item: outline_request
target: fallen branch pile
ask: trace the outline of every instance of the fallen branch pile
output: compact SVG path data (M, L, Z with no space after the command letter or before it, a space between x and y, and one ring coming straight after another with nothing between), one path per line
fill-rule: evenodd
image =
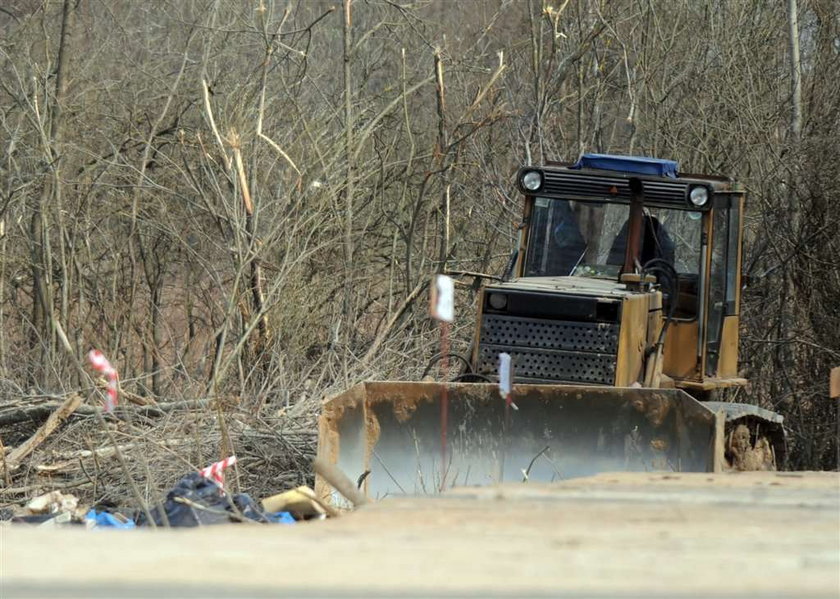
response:
M0 507L19 505L34 496L54 490L69 489L85 504L116 507L137 506L132 484L149 506L159 502L168 488L186 473L197 470L217 460L226 452L236 453L239 464L227 479L230 489L260 498L304 484L311 484L311 465L316 443L316 411L314 402L303 402L285 410L254 414L228 402L221 406L208 399L162 402L151 405L124 404L102 419L93 405L83 403L80 395L69 394L65 396L39 396L0 401L0 451L3 457L0 473Z

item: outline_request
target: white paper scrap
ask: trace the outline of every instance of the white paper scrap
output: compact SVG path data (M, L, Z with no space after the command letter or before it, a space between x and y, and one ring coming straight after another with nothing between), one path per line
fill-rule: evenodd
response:
M449 276L443 275L437 275L435 279L435 285L432 298L432 317L438 320L450 323L454 321L454 282Z

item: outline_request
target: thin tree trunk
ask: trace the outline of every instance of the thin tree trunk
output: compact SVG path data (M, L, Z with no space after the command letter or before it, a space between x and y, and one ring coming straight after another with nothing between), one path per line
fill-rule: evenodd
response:
M531 64L533 75L533 111L531 128L527 142L529 157L531 156L531 144L536 140L539 149L538 158L538 163L544 163L545 155L543 143L542 114L544 103L544 82L542 74L543 50L543 38L542 25L540 21L541 16L542 4L538 7L530 0L528 4L528 13L530 29L531 53Z
M50 121L49 144L44 150L47 161L52 164L52 171L44 180L40 196L34 207L30 222L31 250L33 285L32 321L33 325L33 345L39 345L41 349L41 367L45 373L50 371L49 364L53 354L52 299L51 285L52 269L49 242L45 213L48 209L51 198L56 194L60 181L59 171L61 154L58 148L61 142L62 116L62 107L65 101L67 88L67 66L69 59L68 42L70 34L72 11L72 0L64 0L62 7L62 18L56 65L56 81Z
M446 109L444 79L444 69L440 49L436 49L434 57L434 66L436 85L436 100L438 120L438 136L436 153L442 167L443 166L448 148L446 125ZM448 172L444 169L443 175L440 211L440 239L438 272L445 273L449 241L449 195Z
M346 168L344 239L345 261L345 278L343 308L343 322L345 329L345 339L349 340L351 335L351 316L352 308L351 295L353 283L353 255L354 251L352 234L353 222L354 169L352 91L351 80L352 37L351 0L343 0L344 9L343 46L343 67Z
M780 307L781 336L786 342L779 345L778 356L780 372L790 368L797 370L798 356L795 349L796 336L804 324L796 309L800 301L800 293L793 274L794 263L785 265L783 272L783 279L785 287L785 295ZM794 149L800 142L802 121L801 90L801 68L799 50L799 32L796 0L788 0L787 7L788 12L791 91L790 144ZM780 186L788 201L789 207L787 218L791 239L800 239L800 220L798 195L799 164L794 150L794 159L791 163L792 175L788 181L782 181ZM783 396L795 393L795 387L788 377L782 377ZM805 451L809 451L813 448L810 443L805 446ZM807 456L807 462L811 463L811 457Z
M264 313L265 299L262 283L262 274L257 255L259 244L256 234L255 223L255 209L251 196L247 178L244 168L238 137L232 135L235 139L235 144L233 148L235 163L243 198L243 203L245 211L245 228L248 244L250 277L249 284L252 297L252 307L254 315L258 318L258 334L254 350L255 360L259 358L268 345L269 329L268 316Z
M155 398L162 396L162 376L161 378L162 364L160 358L160 353L163 342L162 325L162 314L163 306L162 302L163 282L163 272L158 272L151 291L151 299L150 304L151 314L152 346L151 350L152 392Z
M787 6L788 10L789 38L791 81L791 135L793 143L798 143L801 137L802 123L802 96L801 67L799 41L798 13L797 0L788 0Z

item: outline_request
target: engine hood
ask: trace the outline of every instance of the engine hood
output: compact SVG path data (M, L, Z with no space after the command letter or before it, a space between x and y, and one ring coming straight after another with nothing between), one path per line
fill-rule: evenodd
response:
M621 299L630 295L634 295L641 292L628 290L625 285L614 280L583 277L558 276L550 277L526 277L513 279L509 281L487 286L487 290L525 291L549 293L560 293L568 295L586 296L591 297Z

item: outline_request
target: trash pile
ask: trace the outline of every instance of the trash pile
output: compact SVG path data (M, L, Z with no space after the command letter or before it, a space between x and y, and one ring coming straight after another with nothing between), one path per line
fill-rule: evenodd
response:
M224 469L236 463L234 456L199 471L186 474L168 492L164 501L153 507L145 506L131 510L121 509L84 508L73 494L52 491L31 499L10 518L10 522L41 526L82 525L88 528L111 528L128 529L148 527L190 527L239 522L273 523L292 524L303 520L322 519L336 514L335 510L318 499L311 488L303 486L264 499L257 504L247 493L228 494L224 486Z
M87 357L94 373L102 376L87 393L73 392L62 395L26 395L0 390L0 522L15 518L34 523L73 521L82 524L88 511L78 513L78 507L56 507L54 491L65 498L76 497L79 505L95 506L99 523L110 519L100 514L123 513L126 522L140 520L131 510L139 509L152 527L156 518L140 507L160 497L184 507L188 501L206 508L197 521L210 519L212 511L229 512L234 519L256 513L260 510L237 508L243 489L257 497L269 496L279 489L293 489L302 485L312 485L311 459L315 454L318 404L314 397L301 397L295 403L278 406L261 400L245 401L237 397L223 397L168 400L136 395L120 388L118 374L109 361L98 350L91 350ZM184 473L191 465L211 462L221 453L236 453L242 466L229 486L237 493L230 497ZM156 512L160 521L166 521L165 510ZM29 501L33 497L47 504ZM260 514L256 521L266 521Z
M117 372L101 352L92 350L87 356L92 369L104 379L87 399L75 392L62 396L36 396L0 400L0 521L42 526L81 525L91 528L191 527L231 522L286 523L336 516L339 512L319 499L311 488L318 402L302 400L278 410L267 405L243 404L239 398L198 399L163 402L121 391ZM239 458L232 456L195 472L189 464L202 464L234 450ZM226 487L223 472L238 462L238 466ZM276 495L276 489L290 489ZM264 497L259 503L251 496Z

